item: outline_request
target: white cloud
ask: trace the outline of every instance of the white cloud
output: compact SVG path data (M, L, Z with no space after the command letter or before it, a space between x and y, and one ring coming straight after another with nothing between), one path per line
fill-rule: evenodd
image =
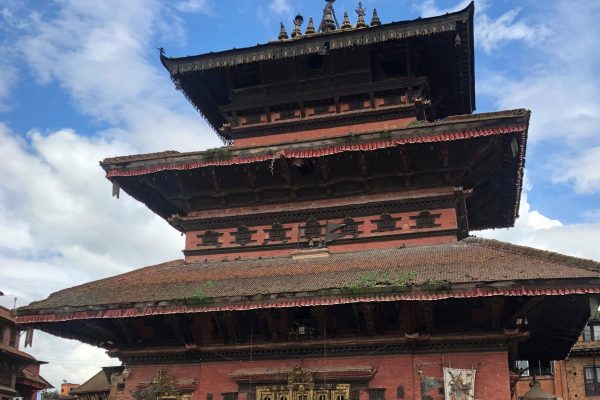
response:
M270 11L271 11L277 14L289 14L291 11L291 6L288 0L271 0L268 7Z
M542 24L532 24L528 21L516 19L520 11L519 9L512 9L503 14L499 17L494 19L483 13L477 13L475 29L475 37L476 45L481 46L484 51L489 53L503 42L515 40L519 40L531 43L541 42L550 35L550 30Z
M573 183L576 192L587 194L596 193L600 192L600 147L591 147L582 150L571 157L566 158L554 174L554 179L558 182L568 182Z
M579 257L600 261L600 247L593 238L600 237L600 222L564 225L559 221L546 217L536 210L532 210L528 200L527 193L523 193L520 210L520 218L516 221L515 228L490 230L477 232L473 232L476 236L492 238L508 242Z
M176 3L175 6L176 9L182 12L186 12L201 13L212 15L213 13L212 6L210 0L181 0Z
M60 339L45 333L39 331L34 333L33 347L24 350L37 354L38 359L50 363L41 367L41 375L50 382L58 389L61 382L66 379L69 382L81 384L86 381L99 371L103 366L120 365L119 360L108 357L104 350L97 348L72 340Z
M84 113L105 123L122 128L109 132L131 143L139 151L155 151L167 148L184 150L197 149L201 139L210 146L219 144L217 137L198 116L195 110L173 86L165 69L157 69L149 59L158 57L158 52L154 49L155 29L165 16L169 17L168 10L156 1L72 1L61 3L62 7L53 19L45 19L34 13L29 15L28 28L18 41L24 57L40 83L57 82L74 100L75 106ZM176 25L181 21L174 18L172 22ZM120 13L113 13L117 7Z
M508 11L496 18L492 18L485 12L488 8L487 1L478 1L475 5L474 37L476 46L480 46L487 54L491 52L503 43L514 40L518 40L533 44L541 42L549 36L551 32L544 24L534 24L524 19L516 19L521 9L515 8ZM441 15L451 12L455 12L464 9L472 0L461 0L453 6L448 8L441 8L437 6L435 0L427 0L415 5L423 17L429 17Z

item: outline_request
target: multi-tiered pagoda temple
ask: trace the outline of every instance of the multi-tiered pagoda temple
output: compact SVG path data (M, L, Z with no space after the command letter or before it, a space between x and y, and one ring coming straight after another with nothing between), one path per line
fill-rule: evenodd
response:
M114 398L155 400L281 400L510 399L518 373L516 360L535 362L565 358L589 318L589 298L600 291L600 263L469 236L471 231L514 226L519 207L530 111L522 109L474 115L473 4L461 11L437 17L383 24L376 12L358 6L354 22L345 14L340 25L331 0L326 3L320 23L297 16L290 34L282 23L278 40L252 47L179 58L160 57L172 80L227 145L223 148L182 153L173 151L105 159L101 164L116 193L123 189L185 235L184 258L61 291L19 310L20 324L102 347L127 365L110 392Z

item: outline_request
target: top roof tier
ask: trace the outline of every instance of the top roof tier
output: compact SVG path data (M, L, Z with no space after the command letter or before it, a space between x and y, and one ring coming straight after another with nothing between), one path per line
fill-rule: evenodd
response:
M356 23L352 24L346 12L340 27L331 1L325 5L321 22L317 27L311 18L302 33L303 17L299 15L294 19L290 37L282 23L278 40L251 47L177 58L166 57L161 49L161 60L176 85L208 121L222 139L228 142L238 139L400 118L436 120L452 115L472 113L475 107L473 38L473 3L461 11L440 16L382 24L375 10L368 13L359 2Z

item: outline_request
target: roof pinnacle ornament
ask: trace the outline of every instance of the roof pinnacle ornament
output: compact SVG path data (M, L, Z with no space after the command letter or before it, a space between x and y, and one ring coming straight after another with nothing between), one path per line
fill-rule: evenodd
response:
M379 17L378 16L376 9L374 7L372 17L370 24L371 27L378 26L382 25L381 24L381 21Z
M333 4L336 0L326 0L327 3L323 10L323 17L319 27L319 32L325 33L328 32L333 31L339 28L339 25L335 16L335 13L333 8Z
M349 19L348 14L346 11L344 14L343 21L341 27L341 29L351 29L352 27L352 26Z
M293 31L291 35L292 38L296 38L302 36L301 27L302 24L304 20L302 16L303 15L297 14L293 22L294 23L294 27Z
M316 32L315 29L313 19L314 18L310 17L308 23L305 33L306 34L313 34Z
M362 5L362 1L359 1L358 6L359 7L355 10L358 16L357 22L356 24L356 28L364 28L368 27L364 19L365 11Z
M280 26L280 31L278 37L279 40L284 40L289 38L284 25L281 21Z

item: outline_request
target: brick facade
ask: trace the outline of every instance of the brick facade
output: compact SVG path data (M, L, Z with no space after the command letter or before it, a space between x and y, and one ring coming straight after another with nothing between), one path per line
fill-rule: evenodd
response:
M452 353L401 355L388 355L356 357L308 359L304 360L296 359L261 361L229 361L195 364L130 366L131 372L125 384L122 400L134 400L133 393L141 387L147 386L161 369L179 384L190 386L190 382L194 382L192 400L206 400L212 396L212 400L223 400L223 393L238 393L238 400L248 400L248 386L240 387L231 376L233 372L241 369L258 370L263 369L290 370L295 366L300 366L308 371L328 367L345 367L370 366L376 371L368 383L368 387L362 387L359 392L359 400L369 400L369 388L385 389L385 400L400 399L425 399L420 390L420 376L443 379L442 366L455 368L476 369L475 393L476 399L497 400L506 400L510 398L510 390L507 352L466 352L464 353ZM425 393L434 400L444 399L443 395L435 388ZM111 389L111 399L121 399L114 385ZM343 377L334 383L352 383L351 381L345 382Z

